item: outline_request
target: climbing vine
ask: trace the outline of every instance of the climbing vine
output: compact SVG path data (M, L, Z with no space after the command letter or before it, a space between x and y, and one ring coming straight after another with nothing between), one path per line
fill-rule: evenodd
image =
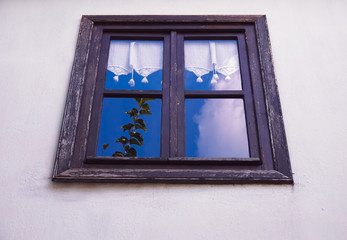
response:
M147 132L145 121L141 118L143 114L144 115L153 115L150 111L150 105L146 102L156 100L151 98L134 98L138 105L138 108L134 108L131 110L125 112L125 114L129 114L130 122L120 127L123 129L124 135L118 138L115 143L121 143L123 148L123 152L115 151L112 156L117 157L137 157L137 152L134 146L136 145L140 147L144 144L144 140L140 130ZM107 149L110 144L106 142L103 146L103 151Z

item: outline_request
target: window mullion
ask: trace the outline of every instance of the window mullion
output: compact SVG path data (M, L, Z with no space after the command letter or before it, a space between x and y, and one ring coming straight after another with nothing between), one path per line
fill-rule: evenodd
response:
M165 35L164 40L164 46L163 52L164 56L163 61L163 72L162 95L162 106L161 129L161 155L160 153L161 158L168 158L170 155L170 147L169 142L171 142L170 137L170 95L171 90L170 77L170 72L171 42L170 35Z
M177 76L177 53L176 55L177 49L177 32L173 31L172 31L170 35L170 116L170 144L169 142L170 148L170 157L176 157L177 155L178 134L177 109L177 103L176 105L177 99L177 80L176 82Z
M180 33L177 37L177 80L176 78L177 84L177 90L176 94L177 98L176 102L177 112L177 138L178 136L177 143L177 155L174 157L185 157L186 152L185 151L185 128L185 93L184 72L185 68L184 63L184 35Z

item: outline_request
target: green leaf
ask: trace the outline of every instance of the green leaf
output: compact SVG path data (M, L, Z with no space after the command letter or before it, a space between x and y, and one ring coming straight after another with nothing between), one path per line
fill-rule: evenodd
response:
M140 114L143 115L152 115L152 113L148 110L140 110Z
M150 107L148 103L144 103L146 104L143 104L142 108L146 111L150 111Z
M143 119L140 118L136 120L135 123L142 124L140 125L145 125L145 123Z
M145 123L143 119L138 119L134 122L136 122L135 127L135 129L141 129L147 132L146 124Z
M125 144L129 142L129 141L126 137L122 136L123 137L118 138L116 142L116 143L121 142L119 143Z
M129 130L135 125L131 123L127 123L129 124L126 124L122 126L121 125L121 129L123 129L123 131Z
M139 124L135 124L135 129L140 129L145 131L146 133L147 131L147 130L146 126L141 125Z
M142 145L143 143L143 138L141 134L137 132L133 131L134 132L130 132L130 136L137 139Z
M137 115L138 114L138 110L135 108L134 108L130 111L126 111L125 113L130 115L130 117L133 117Z
M144 103L143 98L134 98L138 104L138 105L141 109L142 104Z
M134 138L133 138L131 139L130 140L130 144L134 144L139 146L143 145L141 144ZM129 150L128 148L127 152Z
M136 157L137 156L137 152L136 149L132 148L130 148L128 152L125 156L126 157Z
M103 143L103 150L107 150L106 149L109 145L109 143L105 143L104 145Z
M124 157L124 154L121 152L115 151L117 152L114 152L112 156L115 157Z
M133 137L134 138L136 133L138 132L133 131L129 131L130 138L131 137Z

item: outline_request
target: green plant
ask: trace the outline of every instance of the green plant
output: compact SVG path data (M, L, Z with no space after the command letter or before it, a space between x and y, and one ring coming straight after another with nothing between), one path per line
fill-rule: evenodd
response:
M138 105L138 108L134 108L130 111L126 111L125 114L128 114L132 122L125 124L120 128L124 130L122 132L127 132L127 136L122 136L117 139L115 143L121 143L123 147L124 151L122 152L118 151L114 152L112 156L117 157L137 157L137 152L133 145L141 147L144 142L142 134L137 130L142 130L147 132L145 121L140 117L143 115L153 115L150 111L150 105L146 102L156 100L151 98L134 98ZM103 146L103 150L106 150L110 143L104 143Z

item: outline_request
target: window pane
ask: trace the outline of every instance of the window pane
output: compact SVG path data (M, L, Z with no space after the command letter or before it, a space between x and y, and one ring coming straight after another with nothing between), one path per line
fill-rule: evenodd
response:
M102 114L97 151L97 156L111 156L116 152L121 152L122 154L118 153L118 156L125 155L130 153L129 157L133 156L133 150L127 150L127 148L134 148L137 152L136 157L160 157L160 143L161 121L161 99L146 99L138 98L137 100L134 98L105 98L103 102ZM102 146L106 146L109 144L105 151ZM136 130L134 126L134 119L136 124ZM130 130L123 131L124 128Z
M249 157L249 151L247 133L244 109L244 104L242 99L186 99L186 154L187 157Z
M185 62L185 90L242 90L237 41L235 40L187 40L184 42Z
M106 81L105 89L110 89L151 90L162 90L162 77L163 55L163 43L162 41L120 40L111 40L110 45L107 68Z

